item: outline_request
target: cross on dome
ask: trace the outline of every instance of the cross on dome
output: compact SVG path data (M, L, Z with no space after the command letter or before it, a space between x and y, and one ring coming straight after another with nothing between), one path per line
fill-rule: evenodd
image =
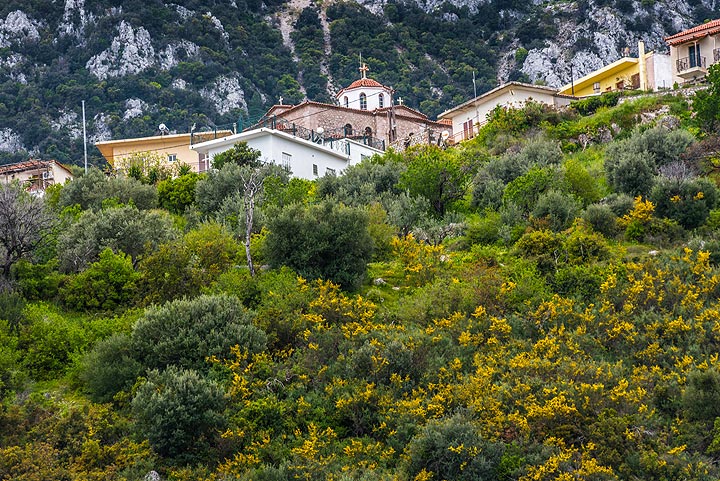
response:
M366 74L369 69L365 63L362 63L361 68L360 66L359 70L363 79L366 78Z

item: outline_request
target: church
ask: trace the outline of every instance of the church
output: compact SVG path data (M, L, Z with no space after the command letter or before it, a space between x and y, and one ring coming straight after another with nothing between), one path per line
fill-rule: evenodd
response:
M297 105L284 105L281 98L279 104L272 106L259 122L251 128L265 127L280 130L296 135L303 132L310 132L325 139L349 138L380 150L385 150L391 147L396 150L403 150L413 144L439 144L447 138L452 138L452 123L445 121L435 122L420 112L404 105L401 97L395 102L391 88L367 77L368 67L364 64L359 68L361 77L337 93L335 105L307 100Z

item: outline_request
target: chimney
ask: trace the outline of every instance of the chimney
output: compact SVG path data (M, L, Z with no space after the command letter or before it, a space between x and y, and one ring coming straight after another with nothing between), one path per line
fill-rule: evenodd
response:
M638 58L639 66L640 88L642 90L647 90L647 68L645 56L645 45L643 41L638 41Z

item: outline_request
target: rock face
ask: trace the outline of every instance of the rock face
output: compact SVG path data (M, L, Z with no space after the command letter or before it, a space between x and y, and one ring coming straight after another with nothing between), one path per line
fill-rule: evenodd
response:
M3 129L0 129L0 152L13 152L19 150L23 148L22 141L20 135L16 133L11 129L7 128Z
M154 65L155 61L155 53L149 33L145 28L141 27L134 29L128 22L122 21L118 27L118 35L114 37L111 46L107 49L91 58L87 63L86 68L99 79L137 74Z
M39 22L31 20L24 12L17 10L8 14L4 20L0 18L0 48L10 47L14 43L21 43L34 42L40 39L39 28L43 25Z
M224 76L217 79L209 86L200 91L200 95L211 102L219 113L224 114L236 109L241 109L247 113L247 104L245 100L245 94L241 86L237 77L226 77Z

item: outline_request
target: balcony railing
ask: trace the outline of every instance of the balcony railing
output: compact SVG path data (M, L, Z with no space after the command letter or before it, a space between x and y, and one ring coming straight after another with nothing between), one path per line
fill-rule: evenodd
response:
M678 73L684 72L694 68L706 69L706 58L703 56L691 56L689 57L679 58L676 63Z

